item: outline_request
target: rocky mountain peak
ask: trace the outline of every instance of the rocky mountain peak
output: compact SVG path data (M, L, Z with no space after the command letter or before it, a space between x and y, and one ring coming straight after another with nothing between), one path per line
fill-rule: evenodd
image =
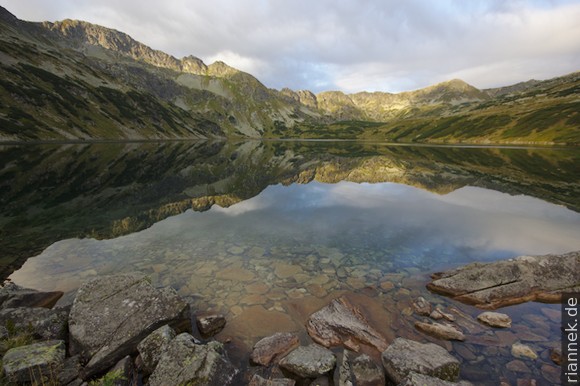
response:
M0 21L4 22L13 23L19 20L18 19L18 18L11 13L6 9L4 7L0 6Z

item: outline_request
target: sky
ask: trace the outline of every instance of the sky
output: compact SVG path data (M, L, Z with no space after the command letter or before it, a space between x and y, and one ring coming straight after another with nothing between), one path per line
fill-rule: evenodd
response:
M254 75L268 87L275 88L307 89L312 91L339 90L349 93L364 91L398 92L416 89L444 81L459 78L479 88L499 87L531 79L546 79L580 70L580 0L211 0L98 0L0 0L0 4L21 19L35 21L55 21L69 18L88 21L125 32L141 42L180 58L189 55L198 57L208 64L218 60Z

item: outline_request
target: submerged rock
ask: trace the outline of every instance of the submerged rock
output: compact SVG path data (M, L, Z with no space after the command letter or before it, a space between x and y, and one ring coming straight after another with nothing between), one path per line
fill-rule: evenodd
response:
M382 366L377 365L368 355L364 354L358 356L349 350L345 350L344 353L339 373L339 386L385 386L385 375Z
M52 309L23 307L24 308L9 308L0 310L0 326L6 326L11 323L17 330L26 330L31 332L36 336L46 340L65 340L68 334L67 327L70 308L56 308Z
M210 315L204 315L196 317L196 324L199 330L204 337L209 337L214 335L220 332L224 327L226 323L226 320L224 316L220 314L214 314Z
M63 295L63 292L59 291L43 292L32 289L24 288L10 282L0 288L0 309L8 308L31 307L35 307L52 308Z
M413 303L413 307L415 311L418 315L424 316L428 316L430 315L432 311L432 307L430 303L425 299L422 297L418 297Z
M342 344L348 348L358 352L358 342L370 345L381 352L385 350L387 346L386 341L382 335L372 327L369 324L359 310L348 302L347 298L341 297L333 300L330 304L311 315L306 324L307 331L314 341L326 347L336 346Z
M61 340L52 340L19 347L8 350L4 356L2 362L4 371L9 381L19 384L37 382L45 377L49 377L58 374L63 366L65 358L65 343Z
M301 346L294 350L279 362L280 367L302 378L315 378L331 371L336 366L336 357L331 351L315 344L312 344L308 346Z
M537 354L528 346L520 343L514 343L511 348L511 352L514 357L519 358L527 358L534 359L534 360L538 358Z
M559 255L521 256L514 259L484 264L476 263L445 272L432 275L433 281L427 285L430 290L448 296L465 303L488 309L493 309L528 301L559 302L563 292L572 292L580 290L580 279L577 268L580 264L580 251Z
M457 383L453 382L446 381L438 378L425 375L414 372L411 372L404 380L396 386L473 386L470 382L465 381L461 381Z
M168 386L189 384L193 385L216 386L225 386L233 384L234 379L239 372L225 356L222 343L214 341L204 345L196 344L193 337L187 333L181 333L173 339L162 354L156 367L149 379L149 386Z
M164 325L153 332L140 342L137 347L141 359L142 369L144 373L151 374L155 368L163 351L173 338L175 338L177 334L172 328L167 325Z
M430 323L416 322L415 327L419 330L434 337L441 339L448 340L455 340L462 341L466 339L463 333L455 327L450 325L438 323Z
M275 362L297 347L299 346L299 339L297 334L291 333L276 333L274 335L264 338L257 342L253 348L250 358L253 363L265 366L269 366L271 363Z
M481 322L492 327L502 328L506 328L511 327L511 322L512 322L511 318L507 315L502 313L492 312L487 311L477 316L477 319Z
M396 384L401 383L411 372L415 372L453 382L457 381L459 374L459 361L448 353L444 348L432 343L425 344L402 338L397 338L382 354L382 362L388 377Z
M99 277L83 284L78 290L71 309L69 320L69 326L71 350L73 354L79 353L87 363L83 375L86 378L106 370L122 358L135 352L139 343L154 330L165 324L181 329L189 329L191 325L188 304L179 298L172 289L155 289L145 276L140 274L123 274Z

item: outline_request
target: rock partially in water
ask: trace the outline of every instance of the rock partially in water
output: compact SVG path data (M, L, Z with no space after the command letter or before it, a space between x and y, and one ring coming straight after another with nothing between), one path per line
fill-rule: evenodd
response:
M351 305L347 298L341 297L333 300L330 304L311 315L306 324L307 331L314 341L326 347L336 346L347 343L348 347L356 350L357 342L369 345L381 352L385 350L387 346L386 341L382 335L372 327L357 308Z
M513 259L485 264L477 263L471 264L449 271L432 275L433 281L427 285L430 290L448 296L465 303L488 309L494 309L509 305L517 304L528 301L559 302L563 292L571 292L580 290L580 279L577 273L580 265L580 251L559 255L523 256Z
M488 312L484 312L477 316L477 319L481 322L489 326L499 328L507 328L511 327L511 322L512 322L511 318L507 315L502 313L494 312L486 311Z
M226 324L226 320L223 314L212 314L210 315L201 315L196 317L196 323L199 330L204 337L210 337L220 332L224 328Z
M277 333L271 336L263 338L254 345L250 358L253 363L265 366L269 366L271 363L275 363L281 358L294 349L299 346L299 339L297 334L293 333Z
M122 358L135 352L139 343L154 330L167 323L178 330L190 329L191 325L188 305L171 288L155 289L143 274L123 274L96 278L82 285L78 290L71 309L69 320L69 326L71 350L73 354L79 353L88 362L83 371L83 377L90 377L106 370Z
M137 347L141 360L141 370L146 374L151 374L154 370L162 353L173 338L177 335L174 329L173 329L167 325L164 325L153 332L140 342Z
M291 352L279 362L280 367L302 378L315 378L331 371L336 366L336 356L329 350L316 344L312 344L308 346L301 346Z
M31 307L35 307L52 308L63 295L63 292L59 291L43 292L32 289L27 289L8 281L4 286L0 287L0 309L8 308Z
M294 380L286 378L280 378L266 379L257 374L255 374L250 381L249 386L293 386L297 383Z
M413 303L413 307L415 311L418 315L424 316L428 316L430 315L432 311L432 307L430 303L424 298L422 297L418 297Z
M403 379L397 386L472 386L472 383L465 381L461 381L457 383L443 380L438 378L414 372L410 372L408 376Z
M2 361L4 371L8 380L17 384L33 383L46 377L49 377L59 373L63 365L65 358L65 343L61 340L51 340L10 349L5 354Z
M396 384L401 383L411 372L415 372L453 382L457 381L459 375L460 365L459 361L448 353L445 349L435 344L431 343L424 344L403 338L397 338L382 354L382 361L388 377Z
M514 343L511 348L511 352L514 357L519 358L527 358L534 359L534 360L538 358L537 354L528 346L520 343Z
M339 386L385 386L385 375L382 366L377 365L368 355L364 354L358 356L353 352L345 349L339 373Z
M560 365L561 365L562 361L562 353L560 348L552 348L550 352L550 358L555 364Z
M455 327L450 325L438 323L432 323L416 322L415 327L419 330L427 334L440 339L448 340L452 340L465 341L465 335L459 330Z
M188 384L210 386L225 386L233 384L238 371L225 356L222 343L214 341L204 345L196 344L193 337L187 333L182 333L173 339L162 354L156 367L149 379L149 386L168 386Z
M6 326L11 323L19 330L30 330L36 336L46 340L65 340L67 336L67 327L70 307L49 309L45 308L34 308L26 307L24 308L9 308L0 310L0 326Z

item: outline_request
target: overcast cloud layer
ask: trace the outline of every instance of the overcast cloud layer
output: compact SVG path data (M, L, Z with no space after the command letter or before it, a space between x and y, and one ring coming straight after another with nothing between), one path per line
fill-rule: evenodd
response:
M152 47L180 57L192 54L209 63L220 60L254 75L269 87L276 88L309 89L316 92L325 90L397 92L419 88L454 78L460 78L479 88L503 86L530 79L545 79L580 70L580 0L547 0L543 1L509 0L287 0L161 0L0 0L0 4L21 19L39 21L47 20L80 19L119 30Z

